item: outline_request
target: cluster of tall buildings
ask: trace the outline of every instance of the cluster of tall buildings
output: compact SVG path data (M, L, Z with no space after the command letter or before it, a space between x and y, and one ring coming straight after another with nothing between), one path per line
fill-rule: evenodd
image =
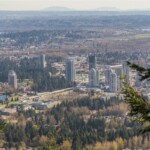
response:
M129 78L129 67L127 63L125 62L124 62L120 65L110 66L106 66L105 71L104 69L105 82L105 86L107 90L107 91L112 92L120 91L122 85L121 78L122 76L129 84L130 79ZM97 67L97 59L95 54L91 53L88 56L89 72L89 79L88 86L92 88L95 87L99 87L100 75L99 71ZM75 68L74 59L70 57L71 58L68 58L66 62L66 66L65 70L66 80L70 82L74 82L76 78L76 72ZM8 83L12 88L17 89L18 85L17 84L17 77L16 73L12 70L11 70L8 75ZM44 69L46 66L46 64L45 55L43 54L39 56L39 67ZM135 85L138 86L141 84L139 75L137 74L136 76Z
M109 86L109 91L111 92L115 92L120 90L121 88L121 78L123 78L127 81L125 82L129 82L129 67L125 61L122 65L115 66L113 67L109 67L109 68L105 70L105 84Z
M121 88L121 76L123 76L123 74L127 82L129 82L129 68L126 62L125 61L122 65L110 66L106 69L105 70L105 84L108 88L110 92L115 92L120 90ZM97 59L95 54L94 53L90 53L88 56L89 70L89 79L88 86L92 88L93 87L98 87L99 85L100 74L98 69L97 66ZM75 81L75 78L76 74L74 62L73 58L68 58L66 62L66 77L67 81Z
M89 54L88 58L89 66L89 85L90 87L94 87L98 86L99 82L99 72L96 66L97 66L97 62L95 54ZM75 81L76 74L74 62L73 58L68 58L66 62L66 77L67 81Z

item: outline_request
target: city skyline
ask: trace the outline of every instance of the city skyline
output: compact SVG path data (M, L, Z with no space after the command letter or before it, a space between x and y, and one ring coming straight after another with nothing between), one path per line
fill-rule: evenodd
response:
M94 1L88 0L49 0L10 0L0 0L0 10L38 10L42 10L48 7L65 7L77 10L91 10L101 8L107 9L116 8L122 10L146 10L150 9L150 1L146 0L92 0Z

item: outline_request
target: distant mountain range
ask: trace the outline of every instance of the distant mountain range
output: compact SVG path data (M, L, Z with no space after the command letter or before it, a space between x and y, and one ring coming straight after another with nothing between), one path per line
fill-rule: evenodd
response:
M64 7L55 6L53 7L48 7L42 10L43 11L53 11L57 12L64 11L117 11L115 12L120 11L150 11L150 9L136 9L122 10L115 7L101 7L93 9L81 10L83 9L75 9Z
M47 11L75 11L75 10L70 8L64 7L49 7L42 10Z
M84 10L79 10L65 7L59 7L55 6L57 7L49 7L42 10L45 11L82 11ZM113 7L100 7L100 8L85 10L86 11L122 11L120 9Z

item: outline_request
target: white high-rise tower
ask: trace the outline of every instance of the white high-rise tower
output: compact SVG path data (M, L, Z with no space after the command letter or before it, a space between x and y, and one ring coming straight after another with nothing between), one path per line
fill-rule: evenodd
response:
M17 77L16 73L12 70L11 70L8 75L8 84L12 87L16 89L17 89Z
M95 87L97 84L97 74L95 69L93 68L92 68L89 73L89 83L90 87Z
M42 54L41 56L40 54L39 61L40 68L44 69L46 66L45 54Z
M116 73L113 73L113 71L110 75L110 82L109 86L110 88L110 92L115 92L119 89L117 88L118 86L117 81L118 83L118 81Z
M108 85L110 84L110 77L112 73L112 71L109 67L109 69L106 69L105 72L105 84Z

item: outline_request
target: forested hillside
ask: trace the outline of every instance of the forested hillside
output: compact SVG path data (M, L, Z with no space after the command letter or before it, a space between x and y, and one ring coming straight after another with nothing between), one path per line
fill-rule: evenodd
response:
M71 149L75 150L88 149L103 150L101 149L116 150L121 150L124 148L133 148L136 146L141 146L144 148L150 146L149 140L150 136L147 134L141 135L139 137L137 129L139 125L135 123L126 116L127 108L126 104L121 100L117 97L113 97L109 99L100 98L94 97L83 97L83 98L70 101L65 101L49 110L42 113L38 112L38 113L33 110L27 110L25 111L22 107L17 109L19 114L16 117L18 122L14 124L15 123L8 123L1 137L0 143L6 147L11 147L22 148L29 147L41 149L48 149L52 150L59 149L67 150Z

